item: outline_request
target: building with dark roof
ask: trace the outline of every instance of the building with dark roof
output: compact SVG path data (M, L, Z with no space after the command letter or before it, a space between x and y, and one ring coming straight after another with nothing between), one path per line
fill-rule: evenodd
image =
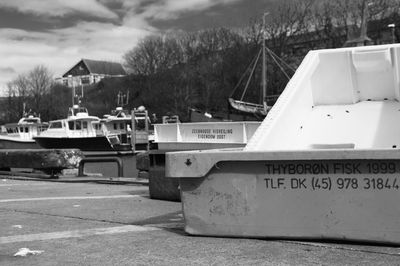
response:
M104 78L109 77L122 77L127 75L127 74L122 65L119 63L103 61L86 59L82 59L59 78L55 80L69 87L85 85L93 84L98 82Z

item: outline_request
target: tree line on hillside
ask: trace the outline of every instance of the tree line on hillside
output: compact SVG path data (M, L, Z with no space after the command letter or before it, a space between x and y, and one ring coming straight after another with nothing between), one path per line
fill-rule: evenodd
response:
M62 117L67 112L69 104L65 99L70 99L72 95L69 88L55 83L51 71L46 67L42 65L38 65L27 73L21 74L7 84L7 97L5 98L1 107L3 116L1 118L3 123L16 122L26 113L34 113L41 116L46 121Z
M249 25L237 29L219 28L208 29L196 32L174 32L146 37L123 55L124 62L130 74L123 78L110 78L85 88L85 103L92 115L103 115L116 107L116 100L118 92L129 94L129 103L127 108L132 109L141 105L159 116L169 113L177 114L184 120L188 119L188 108L194 108L213 113L226 113L228 108L227 99L230 95L239 98L243 92L240 81L252 61L258 53L264 38L270 51L285 62L287 73L294 74L290 69L296 69L307 52L312 49L342 47L347 39L358 33L353 30L359 28L364 16L368 16L370 28L369 35L378 45L387 31L387 23L400 23L399 11L400 5L399 0L287 0L278 2L265 17L266 25L263 29L262 14L251 20ZM52 80L50 73L44 66L38 66L27 74L23 74L9 83L8 99L6 120L15 121L22 113L22 102L40 114L44 120L64 117L70 104L71 90L54 82L35 82L43 80ZM267 59L267 90L269 95L279 95L288 81L281 69L272 59ZM260 98L261 68L257 67L249 83L249 89L245 96L247 101L258 103ZM395 29L393 35L397 43L400 37Z

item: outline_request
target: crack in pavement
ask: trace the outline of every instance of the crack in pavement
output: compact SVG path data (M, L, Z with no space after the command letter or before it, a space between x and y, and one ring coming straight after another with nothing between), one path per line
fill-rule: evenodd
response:
M83 217L72 216L66 215L51 214L39 212L31 211L26 211L18 210L14 209L0 208L0 212L4 211L20 213L32 214L37 215L53 217L62 218L66 218L80 220L87 221L100 222L112 224L127 225L147 226L149 225L153 226L160 225L165 225L163 226L159 226L157 227L171 229L171 225L173 225L177 224L176 222L166 223L167 222L159 223L144 223L144 221L151 220L152 217L137 221L128 223L126 222L122 222L103 219L98 219ZM175 214L175 212L171 213L166 215L170 215ZM157 218L161 216L159 216L154 216L154 218Z
M311 242L296 241L286 240L280 240L279 242L297 245L309 246L322 248L339 250L354 251L358 252L369 253L387 255L396 256L400 256L400 249L399 249L395 247L386 247L389 248L393 248L398 250L398 252L396 253L380 251L370 250L359 248L355 248L343 246L337 246L340 244L335 244Z

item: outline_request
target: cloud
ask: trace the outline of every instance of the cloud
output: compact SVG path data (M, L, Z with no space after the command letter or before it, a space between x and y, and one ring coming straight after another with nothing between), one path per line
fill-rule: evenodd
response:
M126 0L118 0L124 7L135 11L136 15L138 15L144 18L149 19L164 20L177 18L180 15L185 12L196 11L200 11L205 10L217 5L224 4L230 4L242 0L175 0L154 1L144 0L134 1ZM108 0L102 0L105 1L110 1Z
M121 63L123 54L134 47L141 38L160 31L149 24L150 20L165 20L178 17L184 12L191 11L201 11L220 4L229 4L240 0L108 0L27 0L0 0L0 9L12 9L24 14L33 14L43 19L60 17L75 18L79 15L79 20L74 21L67 27L56 29L47 28L34 31L29 31L21 29L0 28L0 93L5 91L6 85L18 75L28 72L38 65L43 65L49 68L56 76L60 76L82 58L116 61ZM88 17L101 18L98 22L90 21Z
M0 91L5 91L6 84L15 78L19 74L27 73L38 65L44 65L52 71L55 77L60 76L81 59L84 58L121 62L123 53L133 48L140 39L152 33L149 26L147 29L135 28L128 24L117 26L111 23L89 22L81 22L74 26L62 29L56 29L45 32L38 32L13 29L0 29L0 68Z
M4 73L16 73L16 72L13 68L9 67L1 67L0 70L0 74L1 72Z
M2 0L0 3L0 8L7 8L15 10L21 13L28 13L38 15L44 15L50 17L60 17L72 14L81 13L97 17L109 19L114 19L118 18L117 14L116 14L102 4L95 0L84 0L86 1L78 0L33 0Z

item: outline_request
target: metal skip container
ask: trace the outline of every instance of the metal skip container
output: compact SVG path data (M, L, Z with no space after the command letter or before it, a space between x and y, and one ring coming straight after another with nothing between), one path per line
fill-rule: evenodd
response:
M400 122L400 45L375 46L312 51L307 55L280 97L245 148L166 153L166 177L179 178L186 233L201 235L270 238L347 240L400 244Z
M244 147L249 139L254 133L261 122L203 122L201 123L184 123L158 124L154 125L155 131L155 143L157 143L158 149L149 151L147 155L149 159L149 167L148 171L149 177L149 188L150 198L155 199L180 201L179 180L165 177L165 153L169 151L196 150L223 148L232 147Z

